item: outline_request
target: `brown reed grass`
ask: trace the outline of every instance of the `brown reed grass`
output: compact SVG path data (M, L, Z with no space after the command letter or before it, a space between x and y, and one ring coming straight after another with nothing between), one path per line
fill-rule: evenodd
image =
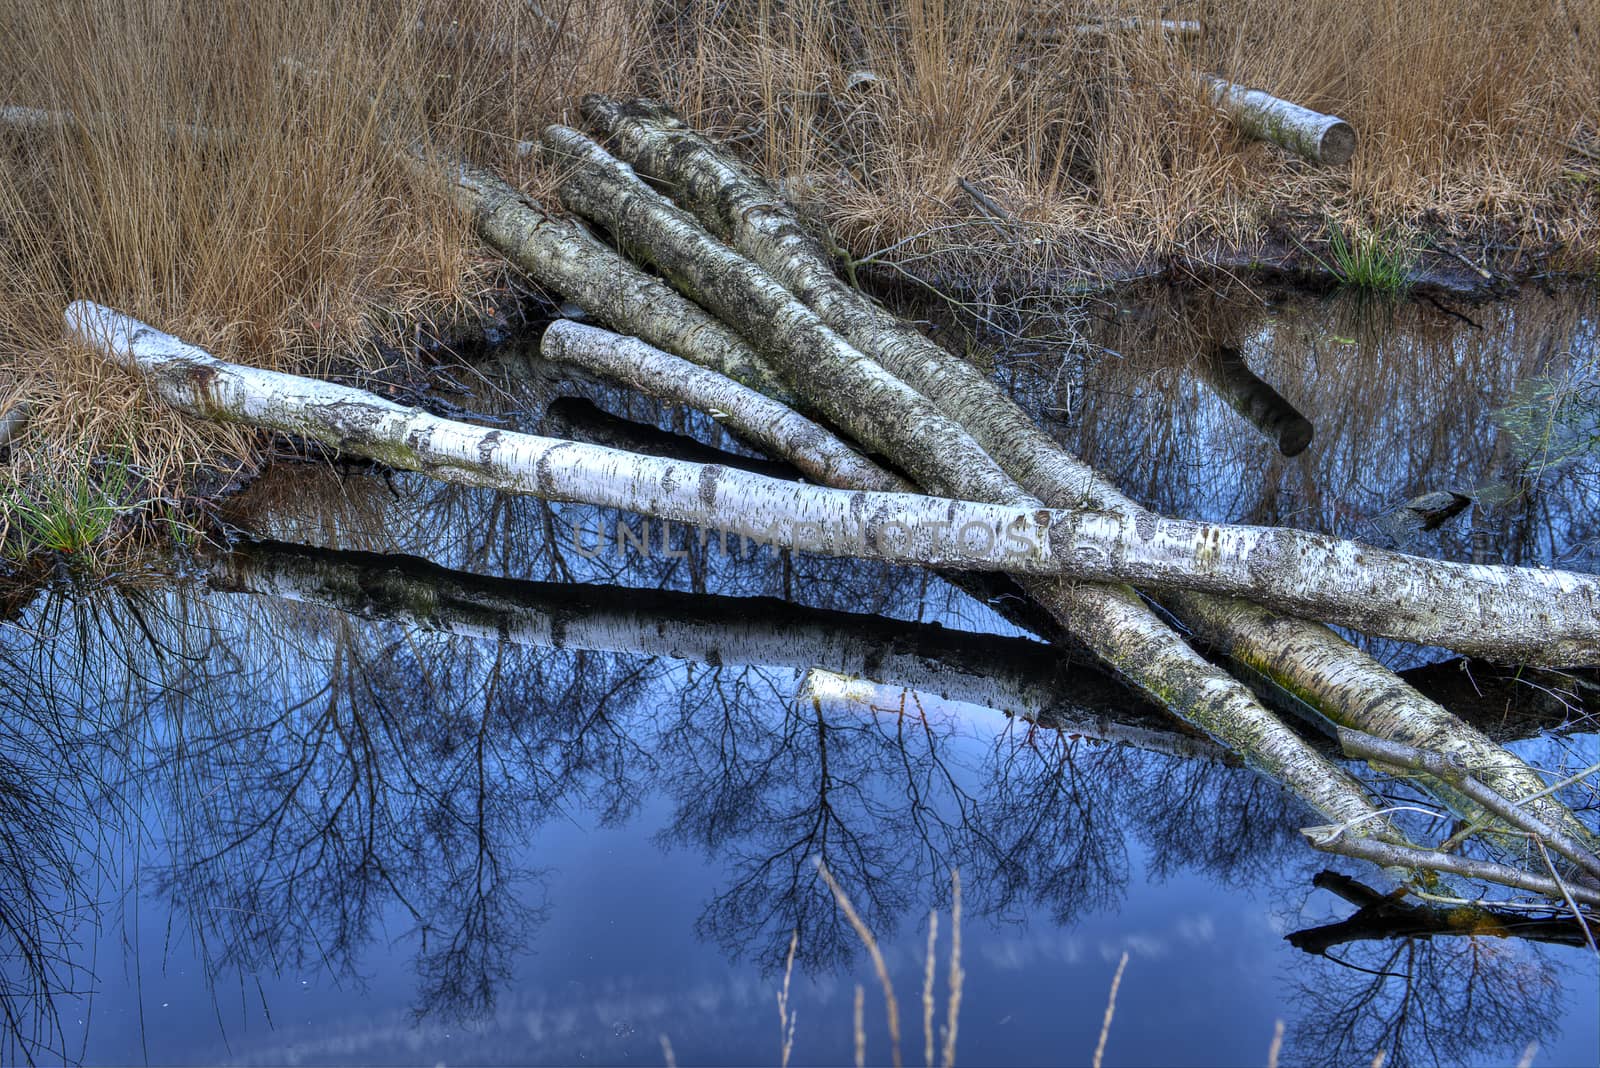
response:
M1205 256L1208 248L1251 248L1276 227L1458 233L1532 250L1562 249L1566 265L1592 269L1599 251L1600 169L1569 144L1592 145L1600 129L1600 14L1595 0L1446 0L1220 0L1170 7L1143 0L838 0L822 5L753 0L690 7L637 0L313 0L288 6L223 0L67 0L0 11L0 102L73 116L43 129L0 128L0 393L34 404L33 430L13 450L19 480L120 441L169 489L208 454L252 455L254 438L164 415L128 381L60 340L60 310L84 296L134 313L230 359L295 370L415 372L389 366L373 342L478 313L503 276L438 190L398 161L393 142L418 140L497 168L539 196L551 178L515 146L551 121L572 121L582 92L646 93L667 101L794 191L855 258L892 245L895 268L950 278L977 290L1000 275L1096 276L1108 264ZM1362 138L1349 168L1319 169L1238 136L1207 104L1197 77L1215 72L1347 118ZM1071 29L1113 14L1202 19L1209 31L1198 43L1145 31L1080 36ZM324 72L313 80L284 77L285 56ZM996 220L976 203L975 188L1006 216Z

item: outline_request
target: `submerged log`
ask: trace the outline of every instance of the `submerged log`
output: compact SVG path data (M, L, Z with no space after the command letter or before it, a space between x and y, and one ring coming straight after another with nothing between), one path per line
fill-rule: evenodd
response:
M1283 456L1292 457L1304 451L1314 436L1314 425L1269 384L1254 374L1237 349L1218 347L1202 355L1194 365L1201 379L1242 417L1276 445Z
M1600 922L1586 917L1531 917L1526 914L1482 907L1431 908L1405 902L1379 892L1335 871L1323 871L1313 878L1313 886L1330 891L1359 908L1346 920L1290 933L1284 937L1289 944L1312 955L1324 955L1337 946L1362 941L1450 936L1511 938L1581 948L1591 945L1600 934Z
M1355 131L1348 123L1337 117L1320 113L1262 91L1207 75L1204 80L1211 102L1229 115L1241 131L1252 137L1271 142L1312 162L1333 165L1347 164L1354 155L1357 142Z
M658 105L640 99L624 103L593 94L583 99L582 112L640 172L668 186L706 226L761 264L847 338L972 431L1021 485L1055 507L1095 506L1137 519L1150 514L1048 436L977 369L951 354L838 278L826 252L785 202L767 184ZM1335 724L1461 756L1504 796L1525 797L1542 792L1543 781L1516 757L1464 724L1321 624L1278 615L1247 602L1190 592L1169 596L1168 604L1209 643L1246 665L1309 711ZM1577 835L1590 833L1564 806L1548 798L1534 803L1546 818Z

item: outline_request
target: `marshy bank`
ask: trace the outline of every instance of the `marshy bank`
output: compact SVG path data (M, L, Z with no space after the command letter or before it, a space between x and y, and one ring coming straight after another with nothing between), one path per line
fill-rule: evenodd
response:
M1201 76L1243 77L1263 43L1219 28L1063 9L1072 32L960 9L795 13L500 9L465 16L430 5L284 17L244 11L228 26L179 5L30 15L15 23L62 90L7 109L15 346L7 542L27 567L10 599L19 731L16 853L43 856L20 886L18 1047L46 1057L127 1048L69 1024L77 963L104 921L81 871L192 930L224 1044L257 1017L217 1007L219 968L257 986L278 1044L263 975L287 961L358 977L380 925L414 930L422 1017L491 1036L540 915L526 864L568 867L586 883L614 878L546 829L562 813L600 842L710 765L708 725L724 758L678 807L717 797L696 878L636 858L743 916L737 936L702 918L694 930L769 971L787 944L812 992L848 954L836 886L886 938L905 920L886 901L945 907L943 869L967 874L969 923L1052 916L1052 930L1121 904L1132 870L1058 821L1091 798L1059 792L1091 757L1137 763L1085 773L1122 782L1146 825L1206 824L1143 865L1155 875L1189 868L1256 891L1325 850L1340 869L1295 881L1357 907L1348 924L1295 933L1288 944L1342 967L1350 938L1464 934L1468 955L1507 933L1556 950L1525 1022L1419 1036L1441 1060L1558 1041L1560 998L1587 983L1600 887L1594 816L1594 295L1580 286L1469 306L1439 264L1481 295L1591 262L1552 235L1590 209L1590 188L1514 155L1534 128L1541 160L1585 158L1588 115L1552 101L1548 69L1484 103L1462 96L1442 55L1431 68L1457 113L1411 143L1378 122L1379 146L1450 146L1406 200L1403 176L1346 161L1338 172L1281 153L1344 160L1348 130L1327 147L1240 117L1245 95ZM1196 178L1170 136L1250 167L1221 203L1118 199L1130 143L1165 146L1147 192ZM1302 1059L1407 1058L1419 1034L1318 1008L1292 1014ZM1442 135L1476 107L1515 114L1495 160L1521 159L1495 225L1451 183L1488 190L1481 142ZM710 141L649 100L519 84L538 44L596 86L650 87L724 135ZM1055 112L1028 56L1073 57L1084 112ZM924 840L900 860L840 811L854 806ZM524 1016L546 1059L575 1057L594 1036ZM1205 123L1139 126L1126 102L1149 91L1169 121L1195 92ZM755 57L749 80L683 83L727 48ZM1034 790L1020 753L1045 777L1017 829L992 818L996 797ZM359 1055L341 1029L323 1020L302 1035L315 1056ZM241 62L161 80L196 41ZM1275 806L1259 843L1227 797L1238 788ZM1523 33L1553 56L1570 42L1511 17L1485 50ZM756 125L718 131L719 113L759 85ZM136 1013L141 1043L150 1036L140 983L94 993ZM817 778L819 803L799 808L762 792L772 774L782 789ZM1197 767L1242 779L1213 798L1181 785ZM981 774L920 748L952 730ZM1314 300L1278 287L1307 269L1341 295ZM261 844L269 874L234 882L246 841ZM1412 985L1360 993L1412 1018ZM922 200L898 221L885 195L903 178ZM347 861L318 892L298 878L331 855ZM1059 1057L1035 1021L1013 1054ZM1341 213L1283 208L1338 186ZM853 766L866 724L895 746ZM995 1023L962 1033L990 1056L1005 1045ZM898 277L892 311L857 288ZM1004 58L1004 92L966 96ZM117 873L119 848L168 862ZM1245 282L1217 285L1218 264L1249 262ZM822 62L844 79L797 97ZM362 991L363 1016L377 1021L395 1002ZM1035 185L996 189L1001 160ZM801 163L846 173L831 194ZM141 94L114 102L105 91L138 74ZM743 873L774 831L789 844ZM907 797L871 785L898 766ZM680 701L674 722L631 714Z

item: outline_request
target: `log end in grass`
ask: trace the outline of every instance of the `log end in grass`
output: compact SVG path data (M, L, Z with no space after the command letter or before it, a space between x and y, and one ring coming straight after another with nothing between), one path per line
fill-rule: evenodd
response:
M1250 136L1271 142L1312 162L1329 165L1344 165L1352 159L1357 145L1356 133L1348 123L1336 116L1323 114L1265 92L1208 75L1205 80L1212 102L1226 112L1241 130Z

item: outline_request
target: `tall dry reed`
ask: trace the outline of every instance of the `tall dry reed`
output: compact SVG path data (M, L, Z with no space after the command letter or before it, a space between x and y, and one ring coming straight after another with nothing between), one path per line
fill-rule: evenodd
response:
M1275 228L1314 238L1322 227L1450 231L1534 247L1563 242L1570 262L1593 265L1600 250L1600 166L1568 147L1600 137L1600 13L1596 0L1302 0L1216 0L1188 5L1020 0L739 0L706 6L631 0L314 0L288 6L221 0L67 0L0 11L0 102L73 116L57 125L0 132L0 390L35 402L35 431L17 446L16 473L50 466L70 438L90 453L120 441L166 475L213 449L249 454L245 437L179 423L143 403L136 388L59 340L60 308L78 296L121 307L235 360L328 372L337 359L382 363L370 340L476 309L501 276L438 190L399 162L393 142L419 140L494 167L540 196L552 177L515 147L552 120L572 121L583 91L641 92L665 99L792 190L855 258L893 245L884 264L969 284L1046 269L1092 276L1108 264L1200 256L1219 246L1248 249ZM1209 71L1346 117L1362 138L1349 168L1319 169L1241 137L1208 105L1198 76ZM1123 15L1202 19L1207 36L1186 42L1151 32L1077 34L1075 27ZM315 76L287 73L286 56Z

